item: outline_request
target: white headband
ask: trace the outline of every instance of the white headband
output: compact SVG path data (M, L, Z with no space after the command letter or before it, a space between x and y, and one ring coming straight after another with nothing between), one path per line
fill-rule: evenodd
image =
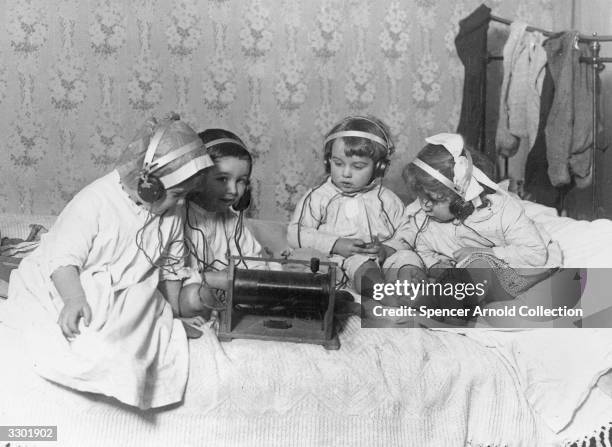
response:
M176 170L164 176L159 178L166 189L168 189L177 185L197 174L201 171L209 167L214 166L214 163L208 154L204 154L194 159L190 160Z
M220 139L216 139L204 144L205 148L208 149L216 145L224 143L232 143L237 145L245 149L246 151L246 147L239 141L235 139L231 138L218 138Z
M146 152L143 164L143 170L148 174L152 174L180 157L190 152L204 148L204 144L199 138L172 151L159 158L153 162L155 153L163 135L169 126L165 125L156 131L151 139ZM200 171L206 168L215 165L208 154L204 153L202 155L189 161L172 172L164 176L159 178L166 189L170 188L186 180Z
M453 157L454 161L454 177L452 181L437 170L421 160L417 158L412 163L420 168L457 194L465 201L472 201L475 206L480 206L480 201L479 197L483 190L481 183L495 190L499 190L498 186L491 180L478 168L473 165L471 157L468 151L465 152L466 156L461 155L464 148L464 141L461 135L448 133L441 133L425 139L425 142L436 145L443 145Z
M378 143L385 147L389 151L390 149L389 144L385 140L374 134L367 132L350 130L348 131L342 131L334 133L328 136L324 141L324 145L331 141L339 138L348 137L355 137L364 138Z

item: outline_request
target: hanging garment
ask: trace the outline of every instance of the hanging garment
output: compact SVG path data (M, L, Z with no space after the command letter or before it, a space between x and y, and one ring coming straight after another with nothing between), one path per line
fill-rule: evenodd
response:
M520 174L519 178L523 179L526 156L535 142L538 130L540 102L540 96L545 73L546 53L542 46L545 37L539 32L526 32L526 24L515 21L511 26L511 31L503 52L504 58L504 75L501 92L499 118L496 136L496 146L500 154L510 157L515 156L522 160L519 168Z
M486 99L486 77L487 45L487 35L491 10L483 4L465 18L460 21L460 30L455 40L455 44L458 55L464 66L465 71L461 115L456 133L462 134L467 145L478 150L482 150L484 145L484 110Z
M546 157L547 147L545 130L546 124L555 94L553 80L548 66L546 66L545 75L542 88L540 103L539 125L537 137L532 149L528 154L525 172L525 190L532 201L556 208L559 213L563 205L561 198L562 191L552 185L548 176L548 162Z
M578 42L578 32L570 31L549 38L544 44L553 81L555 85L555 94L545 130L547 145L548 172L552 185L556 186L570 184L573 175L577 187L587 187L591 182L591 163L593 139L592 132L592 113L593 85L588 64L580 63L580 57L589 55L588 44Z
M528 60L527 82L525 96L526 124L529 151L532 150L538 135L540 118L541 101L541 97L544 81L546 74L547 56L543 46L546 37L541 33L537 32L531 32L526 36L524 56L521 58Z
M513 63L515 63L520 47L520 43L523 36L526 31L526 24L522 22L513 22L510 27L510 33L503 50L503 70L504 74L502 83L498 124L496 134L496 147L499 154L509 157L513 156L517 151L519 143L519 138L511 133L509 127L509 114L508 101L510 81L513 71Z

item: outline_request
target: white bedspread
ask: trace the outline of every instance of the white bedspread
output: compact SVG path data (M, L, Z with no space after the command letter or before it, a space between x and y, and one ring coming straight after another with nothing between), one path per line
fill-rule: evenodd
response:
M201 339L190 342L190 374L184 404L164 411L138 411L117 404L106 398L74 392L46 382L34 374L21 354L21 344L16 331L0 322L0 351L7 360L0 370L0 419L5 424L35 424L58 425L62 445L165 446L169 445L266 446L320 445L325 446L446 446L491 445L540 446L538 423L528 405L513 370L492 351L465 337L455 334L415 329L360 329L358 318L353 318L341 335L342 348L338 351L329 351L314 345L238 340L221 344L209 328Z
M563 250L565 267L594 268L612 267L612 221L608 219L600 219L593 221L581 221L566 217L559 217L554 209L527 201L522 201L528 216L538 224L542 225L554 240L558 241Z
M342 349L329 352L318 346L241 340L220 344L210 329L200 339L190 341L190 377L183 405L159 411L137 411L105 398L64 389L36 376L24 357L22 343L14 329L0 321L0 419L3 425L58 425L60 446L100 445L142 446L255 445L276 446L311 445L334 446L438 446L493 445L530 446L560 445L587 435L612 419L612 399L593 383L611 363L609 358L612 330L593 332L578 328L565 337L559 329L509 333L469 330L466 337L456 333L410 329L360 329L354 318L341 335ZM612 267L612 221L583 222L554 216L554 210L526 202L527 213L560 242L567 267ZM600 287L607 287L607 272L588 271L587 291L596 296Z
M581 275L586 275L586 286L582 295L581 305L585 313L584 326L607 328L603 329L539 329L523 331L469 330L463 332L469 337L480 342L484 346L490 346L515 370L526 396L532 407L543 419L559 440L574 441L609 425L612 420L612 399L595 387L600 377L612 367L612 328L612 305L610 285L612 261L612 220L602 219L591 222L556 216L556 210L524 200L525 211L535 222L543 226L552 237L560 243L564 256L564 267L583 268Z

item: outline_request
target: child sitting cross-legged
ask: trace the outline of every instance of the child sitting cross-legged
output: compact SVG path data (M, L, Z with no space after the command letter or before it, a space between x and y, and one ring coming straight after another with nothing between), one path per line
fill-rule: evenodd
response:
M394 239L395 233L405 222L404 204L394 193L381 184L394 148L387 128L378 118L366 116L349 116L333 127L326 136L324 143L324 161L327 177L325 181L307 192L297 205L288 229L288 243L295 248L311 248L321 252L339 265L346 280L365 299L371 298L376 284L402 279L414 265L420 266L421 262L414 252L405 250L408 246ZM382 304L395 305L399 304L392 296L384 299Z

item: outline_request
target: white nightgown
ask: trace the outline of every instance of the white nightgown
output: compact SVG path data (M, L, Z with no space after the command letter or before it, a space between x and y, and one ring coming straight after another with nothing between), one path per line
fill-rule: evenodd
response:
M254 257L263 257L262 248L245 224L243 227L239 240L236 240L236 232L239 222L239 216L231 210L224 212L210 212L193 203L189 203L188 216L189 224L185 230L191 249L196 251L199 257L209 265L208 270L225 270L228 264L227 253L233 256ZM266 270L270 269L274 270L281 269L277 264L257 261L239 261L235 261L237 267L244 268ZM201 262L191 256L189 263L191 267L190 276L182 284L186 285L201 282Z
M12 319L22 331L28 343L36 371L45 378L71 388L111 396L127 404L145 409L168 405L182 400L188 375L188 351L186 335L180 321L173 319L171 307L157 289L161 270L149 261L168 264L170 255L174 257L176 266L161 268L162 279L182 279L185 275L182 256L182 219L173 209L160 219L134 203L122 188L117 171L113 171L84 188L70 201L48 233L42 236L41 244L11 275L8 302ZM56 320L64 304L49 277L59 266L76 265L79 269L81 282L92 311L92 320L88 328L80 321L80 333L71 342L64 337Z

